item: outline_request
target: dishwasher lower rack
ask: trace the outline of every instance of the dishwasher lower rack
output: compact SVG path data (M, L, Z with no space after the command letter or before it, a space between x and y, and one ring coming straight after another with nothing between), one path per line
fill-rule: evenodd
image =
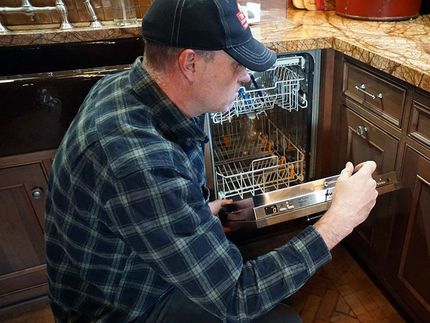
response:
M214 159L215 177L217 188L217 194L219 199L228 198L239 199L287 187L292 184L302 182L304 178L305 153L273 123L267 117L253 120L246 118L236 118L231 122L215 128L212 137Z
M305 108L309 105L306 95L300 95L300 82L305 79L293 70L303 69L304 65L304 61L303 57L289 57L279 59L273 67L263 72L250 72L251 81L241 88L238 95L229 111L225 112L213 113L211 116L213 123L221 123L232 120L235 117L245 114L257 116L267 110L276 107L289 111L296 111L300 108Z

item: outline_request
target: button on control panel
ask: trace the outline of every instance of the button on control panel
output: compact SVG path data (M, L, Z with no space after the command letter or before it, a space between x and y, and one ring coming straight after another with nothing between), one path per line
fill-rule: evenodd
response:
M273 204L264 207L265 216L273 216L284 213L290 212L297 209L301 209L313 204L324 202L327 200L327 196L332 193L319 194L313 193L315 194L310 194L303 196L298 197L289 199L290 200L283 201ZM323 200L317 195L324 196Z
M275 215L279 213L283 213L288 211L294 209L295 206L288 201L284 201L282 202L270 205L264 208L266 216L268 216Z

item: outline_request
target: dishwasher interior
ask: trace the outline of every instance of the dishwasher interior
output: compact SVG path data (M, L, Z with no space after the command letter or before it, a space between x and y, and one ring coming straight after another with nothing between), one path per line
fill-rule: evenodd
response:
M207 164L208 182L215 198L239 200L292 186L306 181L312 177L316 127L318 107L319 58L319 51L280 55L272 68L263 72L250 72L251 81L243 85L231 109L227 112L210 114L207 124L210 140L210 148L207 152Z

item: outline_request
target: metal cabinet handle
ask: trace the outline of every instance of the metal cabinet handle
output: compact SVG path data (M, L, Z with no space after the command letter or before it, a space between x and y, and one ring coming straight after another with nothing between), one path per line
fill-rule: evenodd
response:
M356 90L357 90L372 98L372 99L376 99L377 98L382 99L383 97L382 93L375 95L371 93L366 90L366 86L363 82L363 84L355 86Z
M43 193L43 189L39 187L36 187L31 190L31 194L34 199L40 199L42 197Z
M366 134L368 130L367 127L363 126L358 126L356 130L357 135L362 137Z

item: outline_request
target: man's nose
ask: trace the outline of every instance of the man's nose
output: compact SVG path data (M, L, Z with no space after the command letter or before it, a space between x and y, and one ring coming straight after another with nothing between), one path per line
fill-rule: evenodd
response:
M250 76L246 68L244 66L243 69L240 74L239 78L239 82L242 83L246 83L250 81Z

